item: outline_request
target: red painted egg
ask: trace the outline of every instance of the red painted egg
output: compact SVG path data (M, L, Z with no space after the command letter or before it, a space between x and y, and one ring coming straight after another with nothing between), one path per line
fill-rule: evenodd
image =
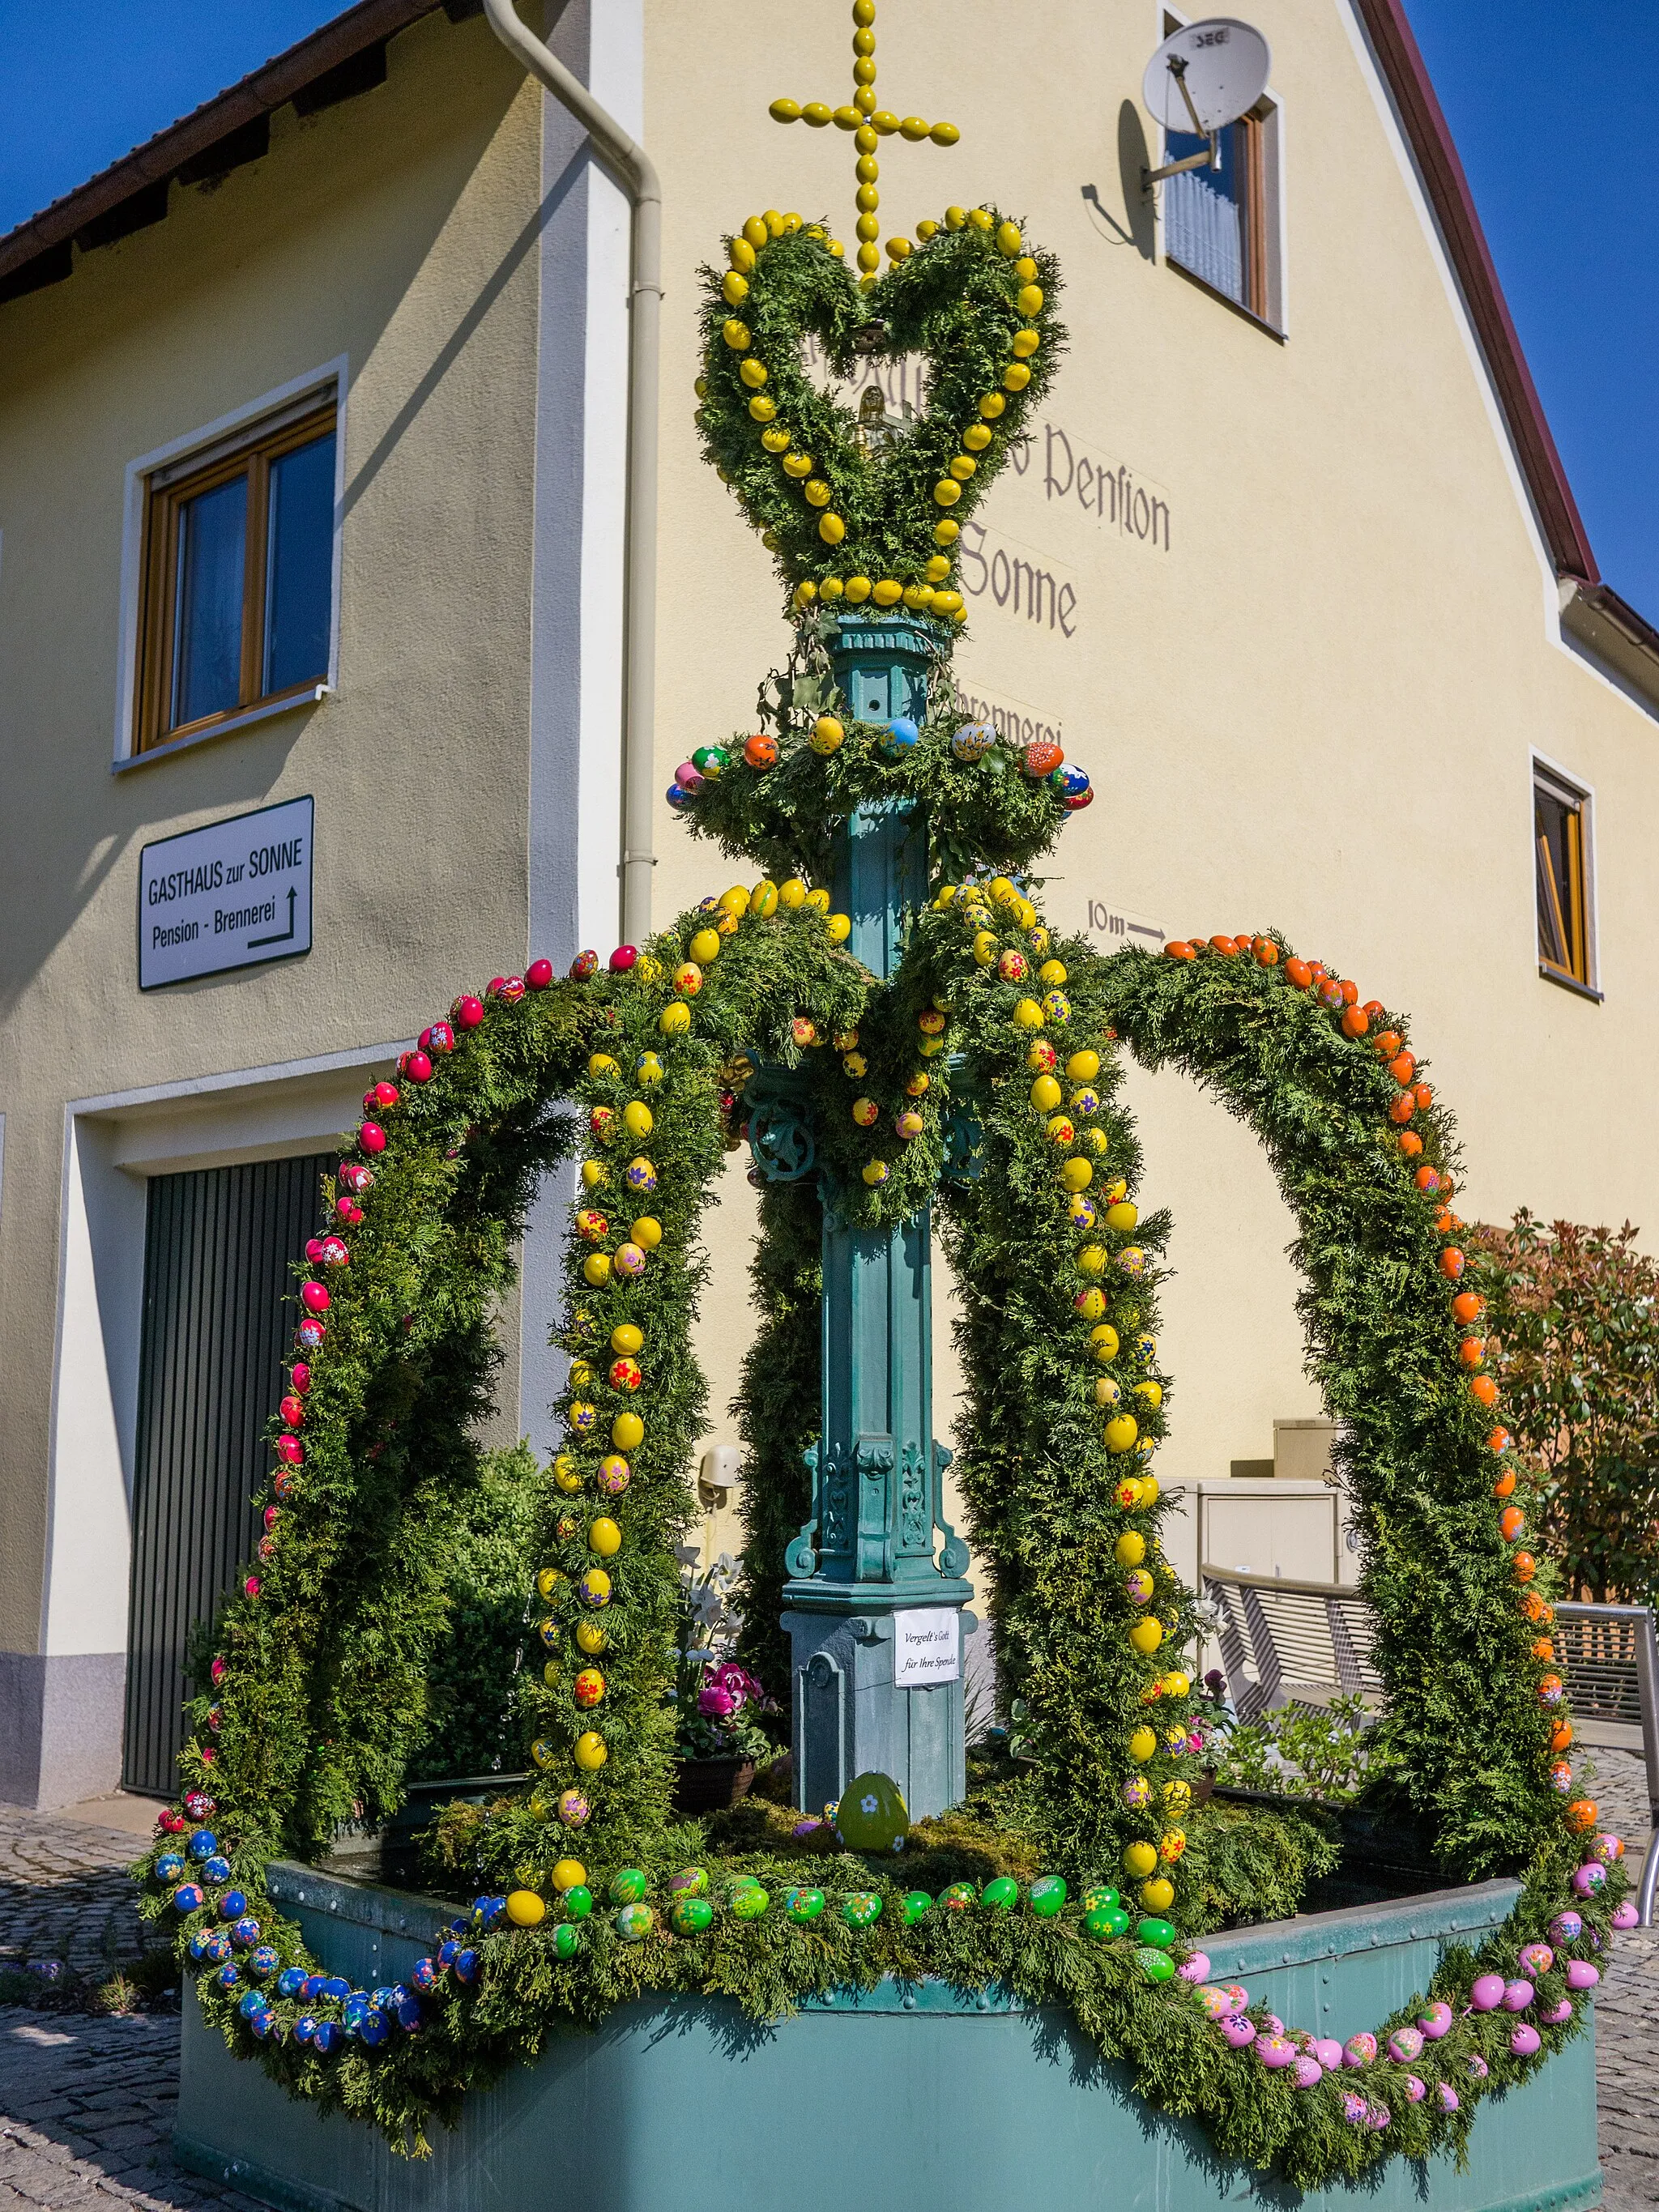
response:
M552 962L544 957L533 961L526 969L525 980L528 988L539 991L550 986L554 973Z

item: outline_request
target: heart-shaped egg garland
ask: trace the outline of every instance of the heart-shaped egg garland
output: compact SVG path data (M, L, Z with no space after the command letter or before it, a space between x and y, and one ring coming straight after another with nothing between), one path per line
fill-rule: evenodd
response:
M861 287L820 226L791 215L752 217L728 243L728 271L705 271L704 362L697 420L705 451L772 550L799 607L819 597L831 604L910 606L959 623L965 610L951 578L962 525L1019 440L1053 374L1065 337L1053 313L1059 275L1051 257L1030 251L1017 224L985 208L947 210L944 225L921 224L921 243L875 282ZM872 435L849 406L818 390L805 372L801 350L807 336L819 340L836 378L849 380L861 363L919 351L927 362L927 405L919 416Z

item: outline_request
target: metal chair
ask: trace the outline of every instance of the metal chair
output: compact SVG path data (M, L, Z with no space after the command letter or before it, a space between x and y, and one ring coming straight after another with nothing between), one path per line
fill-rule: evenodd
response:
M1659 1832L1659 1660L1652 1609L1636 1605L1560 1602L1555 1605L1554 1647L1578 1744L1639 1753L1644 1763L1650 1832ZM1659 1875L1659 1833L1653 1833L1640 1881L1638 1903L1643 1925L1651 1926Z
M1264 1712L1291 1704L1326 1705L1339 1696L1358 1696L1368 1706L1381 1707L1382 1684L1370 1661L1375 1619L1356 1590L1331 1584L1295 1581L1205 1565L1200 1571L1202 1591L1219 1615L1218 1639L1234 1708L1242 1722L1253 1722Z

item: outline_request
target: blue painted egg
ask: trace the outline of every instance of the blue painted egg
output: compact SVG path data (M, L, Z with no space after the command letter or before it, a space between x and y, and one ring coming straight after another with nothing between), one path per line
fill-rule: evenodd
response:
M348 1997L343 2008L342 2016L343 2023L349 2033L356 2031L370 2008L370 2001L366 1992L356 1990Z
M206 1956L210 1939L207 1931L199 1929L191 1936L188 1948L190 1959L198 1963L204 1960Z
M234 1888L224 1892L218 1900L217 1908L221 1917L228 1921L234 1921L246 1914L248 1908L248 1900L245 1893Z
M357 2033L363 2044L370 2048L378 2048L387 2041L389 2031L386 2015L379 2008L371 2008L366 2011L358 2025Z
M155 1864L155 1878L162 1883L170 1886L177 1883L185 1871L185 1861L177 1852L170 1852L162 1855Z
M240 1980L240 1970L233 1962L219 1967L213 1978L221 1989L228 1990L238 1986Z
M255 2036L262 2039L269 2036L276 2025L275 2014L267 2005L262 2002L260 2008L250 2016L250 2025Z
M251 1989L246 1991L239 2002L237 2009L242 2018L251 2021L255 2014L264 2008L265 2001L262 1991Z
M470 1984L476 1981L480 1969L480 1954L477 1950L470 1948L458 1951L454 1962L454 1970L459 1978L464 1983Z
M674 781L668 787L665 793L666 802L676 811L685 811L693 804L693 794L684 787L679 782Z
M404 2032L411 2034L418 2032L423 2025L423 2018L418 2001L412 1996L407 1996L395 2007L394 2016L398 2024Z
M460 1947L453 1939L447 1939L440 1947L438 1956L438 1964L441 1968L447 1968L453 1966Z
M204 1881L215 1883L225 1882L230 1879L231 1869L228 1861L221 1855L215 1855L202 1864L201 1872Z
M249 1972L264 1978L276 1972L279 1964L278 1954L274 1948L267 1944L256 1947L247 1962Z
M476 1921L486 1929L493 1928L504 1917L506 1911L506 1899L504 1895L491 1895L480 1898L475 1901L474 1914Z
M261 1932L260 1923L252 1917L244 1917L234 1923L230 1931L233 1942L240 1948L251 1948L258 1942Z
M217 1838L210 1830L200 1829L191 1835L186 1849L191 1858L200 1862L214 1856L218 1850Z
M220 1930L206 1931L204 1954L209 1960L216 1964L222 1963L230 1956L232 1948L228 1936Z
M305 2013L297 2018L294 2025L293 2033L295 2040L301 2043L310 2042L318 2033L319 2024L313 2015Z
M277 1978L276 1987L277 1994L285 1998L292 1998L300 1995L304 1989L307 1978L302 1969L290 1966L282 1970Z
M921 732L917 724L907 717L896 717L884 724L885 733L881 741L881 750L888 758L898 758L915 748L920 742Z
M1091 780L1087 773L1079 767L1068 763L1052 772L1049 781L1063 798L1076 798L1091 788Z
M350 1984L340 1977L325 1977L320 1984L319 1993L323 1997L342 2002L352 1994Z
M179 1886L173 1892L173 1899L175 1907L179 1913L186 1915L200 1908L204 1901L204 1893L198 1884L185 1883Z
M441 1970L435 1960L428 1957L417 1960L411 1972L411 1979L418 1990L430 1990L437 1985Z
M324 2021L316 2025L312 2039L315 2049L325 2055L337 2049L343 2039L343 2031L336 2021Z

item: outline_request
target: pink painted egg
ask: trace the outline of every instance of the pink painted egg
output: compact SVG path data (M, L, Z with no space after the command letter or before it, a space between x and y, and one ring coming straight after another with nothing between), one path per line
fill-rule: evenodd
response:
M1194 1951L1182 1963L1177 1971L1179 1978L1189 1983L1197 1984L1206 1982L1211 1972L1211 1962L1207 1955L1200 1951Z
M1593 1858L1605 1864L1611 1864L1625 1856L1625 1845L1623 1840L1616 1835L1604 1832L1597 1836L1590 1847Z
M1512 2054L1518 2057L1526 2057L1535 2054L1541 2046L1541 2038L1537 2029L1529 2023L1521 2022L1514 2028L1510 2037L1510 2048Z
M1573 2017L1574 2008L1570 2000L1563 1999L1540 2014L1540 2017L1544 2025L1553 2027L1564 2026Z
M1208 2017L1218 2021L1231 2016L1232 2008L1229 2002L1227 1992L1220 1987L1212 1984L1199 1988L1196 1992L1197 2001Z
M1432 2041L1438 2040L1449 2033L1454 2023L1454 2015L1451 2007L1443 2001L1436 2001L1429 2005L1425 2013L1419 2016L1418 2024L1427 2039Z
M1294 2045L1281 2033L1267 2033L1258 2036L1255 2044L1255 2054L1264 2067L1274 2070L1293 2064L1297 2056Z
M1368 2105L1366 2114L1366 2124L1379 2132L1388 2128L1391 2124L1392 2116L1390 2109L1382 2102L1373 2102Z
M1615 1929L1626 1930L1639 1925L1639 1916L1636 1905L1627 1899L1617 1907L1612 1917L1612 1925Z
M1568 1908L1558 1915L1551 1923L1551 1933L1558 1945L1565 1945L1575 1942L1581 1937L1583 1925L1582 1917L1575 1911Z
M1442 2083L1437 2086L1437 2096L1442 2109L1448 2112L1454 2112L1459 2109L1460 2100L1458 2094L1449 2084Z
M1361 2032L1349 2038L1343 2046L1343 2064L1352 2070L1359 2069L1375 2061L1377 2052L1376 2037L1368 2032Z
M1318 2060L1307 2052L1297 2055L1294 2063L1294 2078L1297 2087L1307 2089L1316 2087L1323 2077L1324 2069Z
M1234 2013L1243 2012L1249 2002L1248 1990L1243 1984L1231 1984L1222 1985L1228 2002L1228 2009Z
M1572 1887L1576 1893L1582 1897L1589 1897L1597 1893L1606 1884L1606 1869L1598 1863L1591 1862L1581 1865L1572 1875Z
M1325 2071L1334 2071L1340 2068L1343 2062L1343 2049L1340 2042L1330 2038L1318 2038L1311 2043L1311 2052Z
M1415 2103L1421 2101L1426 2094L1425 2085L1421 2079L1414 2075L1407 2075L1405 2090L1408 2102Z
M1478 2012L1486 2012L1497 2008L1503 2002L1505 1986L1504 1978L1494 1972L1476 1977L1470 1991L1470 2008Z
M1599 1969L1587 1960L1572 1960L1567 1966L1565 1978L1568 1989L1577 1993L1594 1989L1601 1979Z
M1241 2014L1227 2014L1218 2023L1222 2035L1232 2048L1243 2049L1255 2039L1256 2031L1255 2026L1247 2017Z
M1539 1975L1548 1972L1554 1964L1554 1954L1550 1946L1540 1942L1534 1942L1523 1946L1519 1952L1517 1962L1523 1974L1535 1980Z
M1512 2012L1524 2011L1533 2002L1535 1994L1534 1985L1530 1980L1516 1978L1505 1984L1503 2000L1504 2008Z
M1486 2079L1490 2070L1485 2059L1471 2053L1464 2061L1466 2071L1474 2079Z
M538 991L549 988L553 981L554 969L551 961L542 957L532 962L526 969L525 980L528 988Z
M1389 2057L1398 2063L1408 2063L1419 2057L1423 2050L1424 2039L1420 2030L1408 2027L1394 2031L1389 2036L1387 2047Z
M1342 2102L1343 2116L1346 2121L1355 2125L1364 2124L1367 2119L1369 2109L1366 2099L1354 2093L1344 2093Z

